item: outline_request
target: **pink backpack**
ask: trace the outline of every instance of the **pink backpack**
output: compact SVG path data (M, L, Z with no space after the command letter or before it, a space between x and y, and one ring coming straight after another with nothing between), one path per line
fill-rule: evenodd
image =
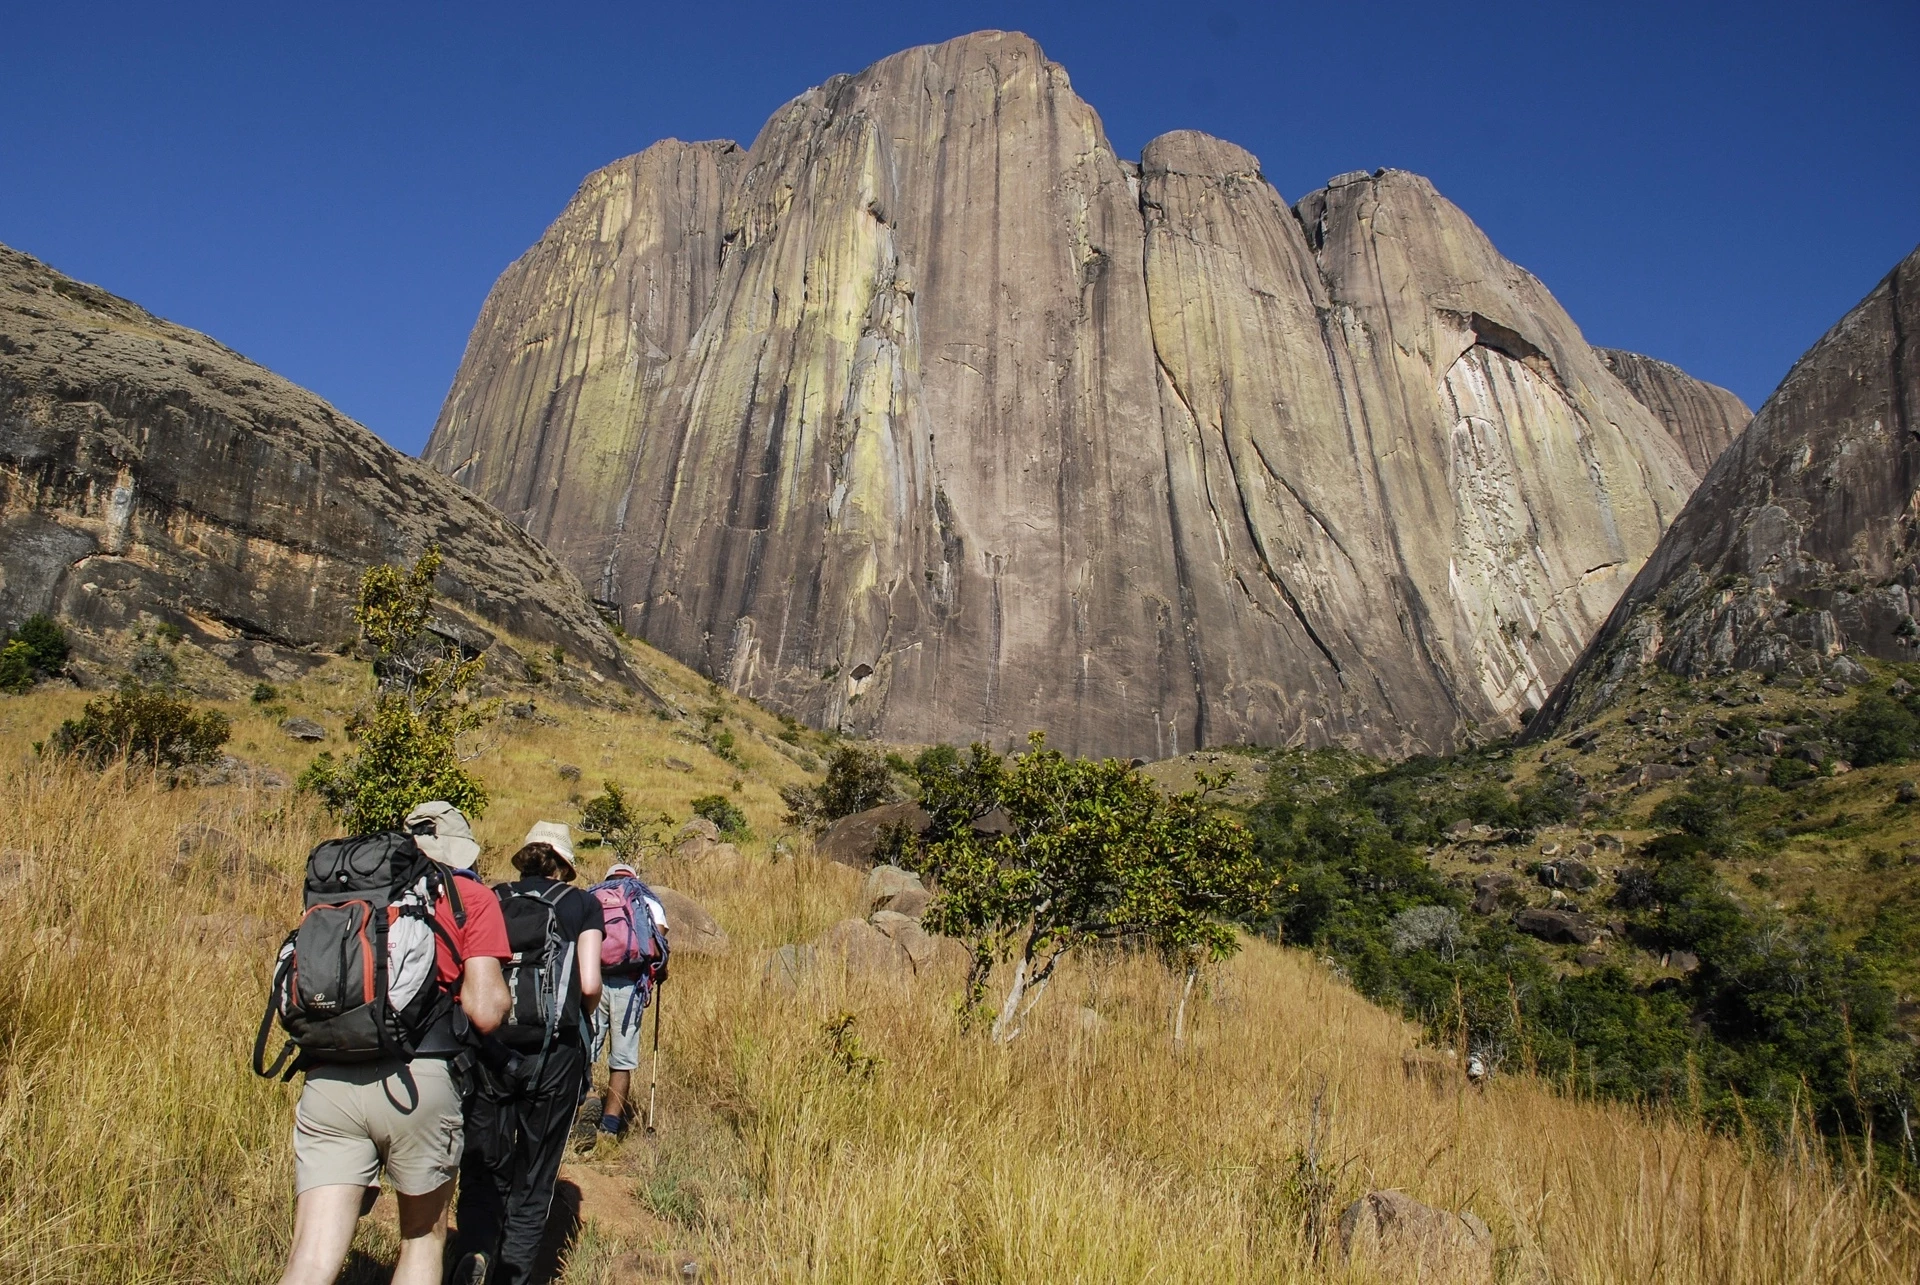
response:
M604 922L604 935L601 952L603 972L616 977L643 977L655 984L664 979L668 955L664 912L649 888L637 878L623 877L594 885L589 891L601 904Z

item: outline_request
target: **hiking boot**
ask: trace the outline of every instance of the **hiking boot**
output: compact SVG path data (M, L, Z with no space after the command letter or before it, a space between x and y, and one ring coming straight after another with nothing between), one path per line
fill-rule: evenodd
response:
M475 1252L465 1255L456 1266L449 1285L486 1285L490 1265L487 1254Z

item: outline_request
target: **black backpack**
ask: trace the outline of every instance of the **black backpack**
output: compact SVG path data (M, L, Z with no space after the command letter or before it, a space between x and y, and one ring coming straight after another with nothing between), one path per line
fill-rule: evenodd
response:
M255 1043L253 1067L259 1076L288 1078L316 1063L356 1063L388 1058L411 1059L430 1030L452 1018L457 987L444 986L437 976L436 941L445 944L459 966L461 952L432 913L438 898L449 899L456 924L465 925L465 914L451 873L425 856L408 833L385 832L321 843L308 856L304 916L280 947L266 1008ZM270 1068L263 1059L269 1032L276 1018L290 1037Z
M500 902L511 956L504 966L505 981L511 998L511 1009L495 1035L514 1050L546 1052L560 1032L577 1028L581 1020L581 998L576 976L576 941L562 931L557 910L561 898L577 891L567 884L552 883L538 891L510 884L498 885L494 891Z

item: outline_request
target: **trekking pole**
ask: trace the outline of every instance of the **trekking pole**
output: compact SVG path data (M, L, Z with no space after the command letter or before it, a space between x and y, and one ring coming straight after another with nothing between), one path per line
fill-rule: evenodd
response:
M645 1128L648 1135L655 1134L655 1110L658 1076L661 1012L664 982L656 990L654 995L655 1021L652 1050L652 1067L650 1079L648 1108L646 1113Z

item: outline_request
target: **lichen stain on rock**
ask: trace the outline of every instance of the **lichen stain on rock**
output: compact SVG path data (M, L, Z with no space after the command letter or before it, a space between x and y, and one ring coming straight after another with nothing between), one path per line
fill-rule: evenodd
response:
M774 114L750 148L666 141L598 173L490 294L426 455L539 535L646 639L732 686L819 724L906 740L1017 740L1038 726L1069 750L1148 756L1224 742L1348 743L1393 753L1442 748L1516 720L1559 677L1697 481L1666 424L1611 371L1545 290L1417 175L1345 174L1290 208L1244 148L1188 130L1154 139L1136 165L1116 157L1094 112L1028 37L986 32L904 52L804 93ZM1477 416L1493 472L1461 488L1454 430ZM1648 399L1695 397L1681 374L1655 373ZM855 692L845 672L862 661L876 670Z

